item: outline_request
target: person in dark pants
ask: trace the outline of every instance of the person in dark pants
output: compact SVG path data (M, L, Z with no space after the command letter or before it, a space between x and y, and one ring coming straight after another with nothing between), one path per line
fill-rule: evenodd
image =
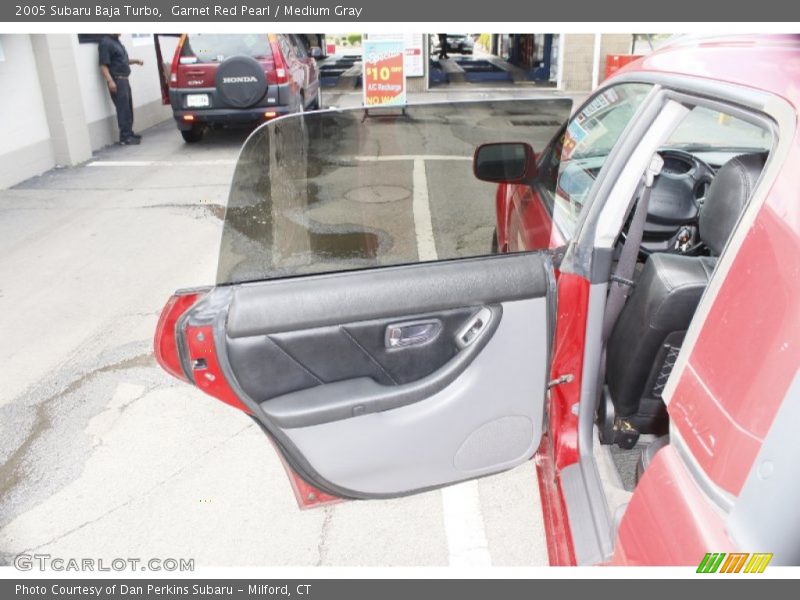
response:
M438 55L438 59L448 59L449 57L447 53L448 47L447 34L442 34L438 34L440 47L440 51Z
M131 90L129 80L131 64L143 65L143 61L139 59L129 59L127 51L120 41L119 34L111 34L103 37L98 46L100 71L107 84L111 98L115 106L119 131L119 144L124 145L134 145L140 143L141 137L133 132L133 107Z

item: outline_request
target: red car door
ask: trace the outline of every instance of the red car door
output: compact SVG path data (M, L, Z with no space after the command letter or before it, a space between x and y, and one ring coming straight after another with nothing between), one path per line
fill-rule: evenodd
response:
M518 124L520 114L537 114L537 101L408 106L403 113L365 116L363 110L311 113L279 119L257 130L247 141L236 168L225 219L217 284L209 290L180 292L167 304L155 341L159 362L170 372L253 417L261 425L294 475L303 504L331 497L382 498L408 494L509 469L531 458L539 446L543 430L555 319L555 282L551 255L543 251L489 256L495 185L478 181L472 174L471 154L482 142L552 136L554 127L532 132ZM546 102L565 119L570 102ZM466 238L458 231L473 232L481 222L486 236Z

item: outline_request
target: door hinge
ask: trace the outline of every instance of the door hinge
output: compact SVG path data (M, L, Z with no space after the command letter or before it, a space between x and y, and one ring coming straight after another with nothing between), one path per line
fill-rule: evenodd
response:
M573 374L566 374L560 376L557 378L550 381L547 385L548 389L564 383L568 383L573 382L574 378Z

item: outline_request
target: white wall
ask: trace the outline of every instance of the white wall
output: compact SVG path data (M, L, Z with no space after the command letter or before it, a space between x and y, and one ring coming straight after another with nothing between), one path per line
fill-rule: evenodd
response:
M42 34L34 38L26 34L0 34L0 186L0 190L55 167L57 155L63 164L75 164L87 159L91 151L117 141L116 114L99 69L97 44L79 44L77 34ZM170 106L162 106L155 52L152 36L134 38L130 35L122 35L122 41L131 57L143 60L144 66L132 65L131 83L134 102L135 128L138 132L172 117Z
M85 113L89 123L115 115L114 107L112 103L105 83L99 71L97 43L78 43L77 34L74 38L74 44ZM158 82L158 74L152 37L148 43L137 42L134 46L131 35L123 34L120 39L125 46L131 59L137 58L144 61L144 66L132 65L130 78L135 108L161 99L161 93Z
M0 189L14 184L23 179L50 169L55 165L49 130L32 46L29 35L1 34L0 41L3 51L3 59L0 63Z
M0 141L0 156L18 148L46 140L50 137L32 46L28 35L2 34L0 40L5 58L0 64Z
M75 56L85 116L88 123L103 119L114 114L114 107L109 95L107 87L99 71L98 54L98 44L88 43L80 44L76 34L73 38L73 49Z
M104 81L99 71L98 54L98 45L93 43L79 43L75 34L73 44L85 114L89 129L93 150L116 140L115 110ZM161 96L155 52L152 36L134 41L130 34L124 34L119 38L126 48L131 59L140 59L144 61L144 66L132 65L130 80L134 104L135 126L136 131L143 129L171 117L170 107L161 107Z

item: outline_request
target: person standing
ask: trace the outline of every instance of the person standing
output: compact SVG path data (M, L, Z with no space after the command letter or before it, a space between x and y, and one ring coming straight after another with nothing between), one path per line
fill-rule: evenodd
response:
M140 143L141 137L133 132L133 104L129 78L131 71L130 65L135 64L141 66L144 62L139 59L129 59L127 51L119 39L120 34L110 34L103 37L98 46L100 71L107 85L112 100L115 106L119 131L119 144L124 145L135 145Z
M438 59L448 59L449 57L447 52L448 50L448 45L447 34L438 33L440 47L440 51L438 55Z

